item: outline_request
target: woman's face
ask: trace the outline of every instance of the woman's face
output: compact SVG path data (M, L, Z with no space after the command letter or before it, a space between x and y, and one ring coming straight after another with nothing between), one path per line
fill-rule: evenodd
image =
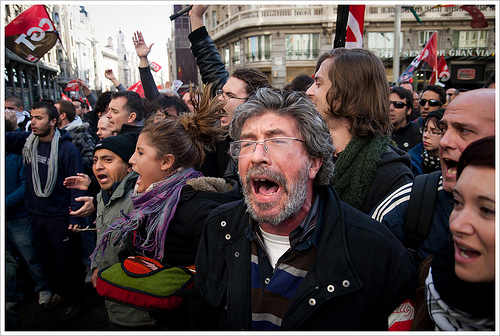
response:
M168 159L169 154L162 158L158 158L156 149L150 145L149 139L142 132L138 139L135 152L128 162L132 165L132 169L137 172L140 176L137 181L137 192L140 193L144 192L151 184L162 180L167 174L172 165Z
M442 137L441 131L437 126L434 119L430 119L424 127L425 130L422 136L423 147L432 155L437 156L439 151L439 142Z
M460 279L470 282L490 282L495 280L495 169L482 166L467 166L463 171L453 191L454 203L454 208L450 216L450 229L452 233L455 250L455 272Z

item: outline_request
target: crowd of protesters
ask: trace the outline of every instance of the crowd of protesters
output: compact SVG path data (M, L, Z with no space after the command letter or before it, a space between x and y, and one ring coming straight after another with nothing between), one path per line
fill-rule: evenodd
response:
M96 97L84 81L77 79L90 105L79 101L38 101L27 112L21 99L14 96L5 98L6 194L6 272L5 302L7 330L22 330L15 312L29 293L21 284L27 274L32 278L38 302L45 309L63 308L61 322L80 318L85 282L100 291L104 271L135 256L187 270L195 277L180 304L164 310L104 297L110 329L127 331L296 330L352 331L411 330L495 330L495 80L478 89L464 91L430 84L417 93L412 82L388 83L382 61L368 50L337 48L319 56L314 74L301 74L283 90L274 88L262 71L243 67L229 74L201 19L208 6L195 5L189 13L192 29L189 39L205 88L192 87L181 97L175 90L157 90L147 58L153 45L147 45L141 31L133 36L145 98L125 89L110 69L104 74L117 88ZM413 216L427 229L415 240L406 227ZM437 176L435 185L428 181L424 192L416 181ZM29 273L15 272L21 258ZM416 202L424 205L415 212Z

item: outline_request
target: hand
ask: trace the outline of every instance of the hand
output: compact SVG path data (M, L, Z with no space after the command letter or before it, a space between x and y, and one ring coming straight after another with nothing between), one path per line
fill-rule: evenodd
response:
M75 211L70 211L69 215L80 217L85 217L89 216L95 212L96 210L93 204L93 197L89 196L81 196L83 197L79 197L75 198L75 201L80 202L84 202L84 204L82 207Z
M194 31L199 28L204 26L203 21L203 15L207 10L209 6L210 5L193 5L193 8L189 11L189 15L191 23L191 30Z
M105 72L105 78L106 78L112 81L115 80L116 80L116 78L114 74L112 69L106 69Z
M71 224L68 226L68 230L72 230L74 232L79 232L76 230L80 228L80 225L75 224Z
M143 32L137 31L136 31L132 39L134 44L135 48L137 54L139 58L147 57L150 52L152 47L155 44L153 43L148 47L144 40L142 33Z
M20 127L17 124L17 119L16 114L14 111L6 110L5 115L5 119L6 127L10 125L10 129L15 130Z
M192 9L189 11L189 15L190 19L197 18L202 19L204 14L207 10L209 6L210 5L193 5Z
M70 189L87 190L91 183L91 180L89 176L83 173L77 173L77 176L72 176L68 177L63 181L63 185L67 188Z
M77 78L76 80L79 86L83 88L83 89L88 88L86 89L90 88L88 86L83 79Z
M92 283L94 288L96 288L97 278L98 269L96 268L95 268L92 275L91 280Z

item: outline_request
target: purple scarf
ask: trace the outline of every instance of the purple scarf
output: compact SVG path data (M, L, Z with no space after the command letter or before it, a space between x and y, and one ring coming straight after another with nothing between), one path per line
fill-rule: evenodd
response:
M132 203L134 208L131 213L125 214L107 228L100 238L97 246L91 258L93 258L98 250L102 249L102 254L109 243L116 245L123 242L123 240L128 233L132 233L134 246L144 251L150 252L154 252L154 259L161 261L164 254L164 246L166 234L170 223L174 215L179 201L182 187L185 185L187 180L203 176L200 172L195 171L193 167L189 167L181 170L165 180L150 191L136 195L131 195ZM113 242L110 242L112 231L119 231ZM145 232L146 237L141 236L137 230L141 227L141 232Z

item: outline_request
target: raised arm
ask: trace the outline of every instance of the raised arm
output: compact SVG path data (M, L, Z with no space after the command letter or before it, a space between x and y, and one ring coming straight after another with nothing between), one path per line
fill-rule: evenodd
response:
M148 56L154 43L147 45L143 37L142 32L136 31L133 37L133 42L138 56L140 60L139 67L140 76L145 96L150 102L157 98L160 94L153 77L151 71L149 64Z
M189 14L192 30L188 37L191 43L191 49L197 63L204 84L212 83L212 94L215 96L216 91L222 88L227 81L229 76L221 57L218 51L203 24L203 15L209 6L203 5L194 5Z

